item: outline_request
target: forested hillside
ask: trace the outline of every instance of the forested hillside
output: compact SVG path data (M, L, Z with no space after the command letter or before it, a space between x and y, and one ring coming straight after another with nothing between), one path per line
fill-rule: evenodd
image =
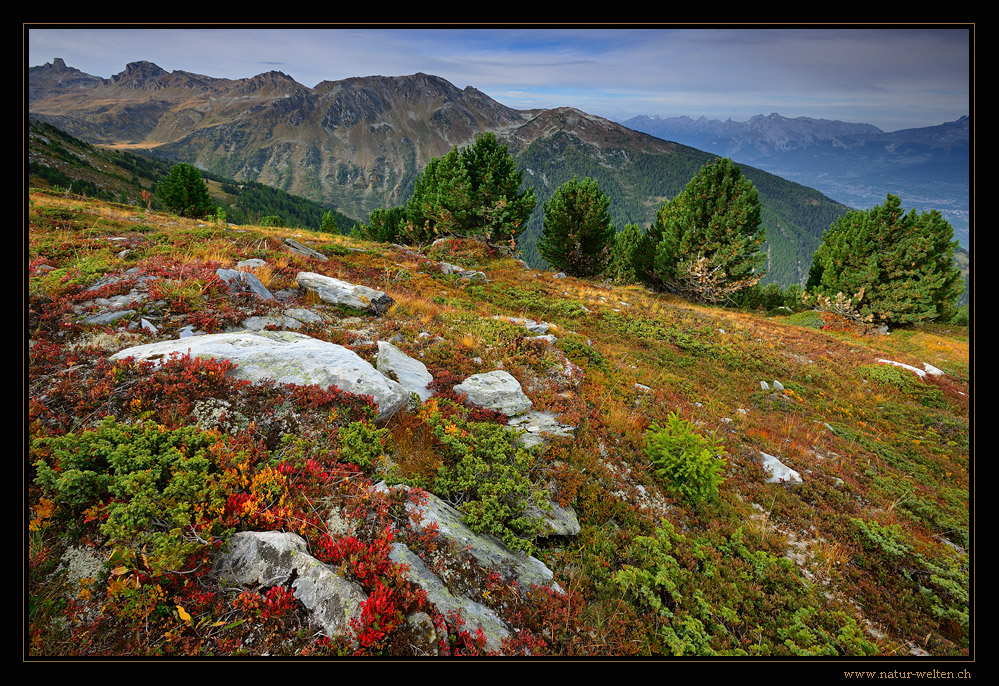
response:
M61 188L71 193L109 201L157 209L161 207L155 195L156 184L168 174L173 164L160 158L94 146L78 139L50 124L29 120L29 184L43 188ZM238 224L259 222L265 217L279 217L284 226L318 229L321 225L324 214L331 211L338 230L347 233L357 222L333 209L261 183L236 181L216 174L202 172L215 205L223 208L227 221Z

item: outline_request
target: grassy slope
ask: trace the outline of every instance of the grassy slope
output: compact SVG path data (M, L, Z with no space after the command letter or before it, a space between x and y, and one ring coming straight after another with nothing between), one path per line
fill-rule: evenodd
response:
M500 588L482 596L520 630L520 648L536 655L903 655L924 650L933 655L967 655L970 458L968 330L948 325L902 330L883 338L815 328L819 316L769 317L696 305L634 287L612 287L535 271L466 248L432 257L485 270L491 281L473 285L444 276L426 263L383 246L358 243L365 253L344 251L345 237L307 236L334 257L326 264L287 253L276 239L293 232L250 227L227 231L133 208L32 192L28 226L29 440L91 427L137 391L128 384L93 387L99 402L72 394L91 388L96 360L150 336L79 326L79 288L133 267L160 275L162 305L140 311L160 328L156 340L174 338L185 323L218 328L264 306L234 303L207 278L217 268L254 256L269 262L259 274L272 291L292 287L298 270L318 271L386 290L397 303L383 318L363 322L375 339L399 334L399 348L422 358L438 380L457 380L501 365L520 379L536 405L579 427L573 441L554 442L540 462L562 500L574 504L583 530L578 536L541 542L536 555L552 568L569 599L533 598L513 612ZM135 569L78 586L56 568L67 545L104 543L95 522L73 527L63 504L41 497L31 464L45 449L33 441L25 469L30 509L28 654L221 654L350 652L350 646L323 644L287 628L302 614L275 615L234 602L206 575L198 589L217 601L194 604L188 585L154 577L133 559ZM673 412L724 441L727 477L715 499L689 504L656 475L643 451L645 433ZM408 477L430 479L440 461L423 413L407 413L391 421L389 454ZM564 386L548 348L526 340L526 332L491 319L496 314L539 318L557 325L558 347L586 372L578 389ZM775 455L804 476L803 485L769 484L758 460L759 451ZM376 350L334 323L308 331L372 358ZM167 403L141 405L132 413L172 427L191 421ZM921 380L875 362L879 358L940 367L946 376ZM405 653L406 642L390 633L374 652ZM761 390L760 382L778 379L788 390L783 397ZM421 344L420 332L442 336L443 342ZM119 581L135 582L126 596Z

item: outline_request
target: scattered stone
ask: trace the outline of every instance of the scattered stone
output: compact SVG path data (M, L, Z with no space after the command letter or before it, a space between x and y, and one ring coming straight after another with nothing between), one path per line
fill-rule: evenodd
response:
M249 292L264 300L271 300L275 299L258 278L250 272L233 270L233 269L216 269L216 274L227 286L231 292L238 293Z
M103 326L107 326L123 318L127 317L136 313L135 310L127 309L129 310L118 310L105 312L89 316L80 321L82 325Z
M140 359L161 360L174 353L200 358L227 359L239 365L231 373L232 377L258 383L269 379L279 383L317 384L324 388L334 386L344 391L358 395L370 395L378 407L380 420L389 418L408 403L408 395L399 384L387 378L354 352L342 346L313 338L300 333L281 331L243 331L230 333L205 335L190 339L166 341L128 348L113 355L113 360L131 357Z
M735 411L738 413L744 415L748 414L746 409L741 408L739 408Z
M563 272L559 272L555 274L553 278L558 279L562 279L566 278L566 274Z
M440 263L442 273L449 275L455 274L461 278L474 282L483 282L488 280L485 274L481 271L469 270L462 267L444 262Z
M206 333L202 331L196 331L192 325L185 325L179 332L179 338L181 339L193 336L202 335Z
M358 285L310 272L300 272L297 276L297 281L300 287L317 295L322 301L336 305L341 305L361 310L366 310L379 315L383 314L394 304L394 300L383 292L362 285Z
M766 381L760 381L760 385L762 390L765 391L769 391L770 387Z
M539 340L544 341L551 345L555 345L557 342L557 337L552 334L545 334L543 335L533 336L528 338L528 340Z
M326 256L298 242L291 238L285 238L285 245L294 252L305 256L314 258L323 261L327 261Z
M776 457L760 451L762 467L771 475L767 480L768 483L789 483L794 484L803 483L800 474L796 471L785 465Z
M335 638L348 632L352 619L361 619L362 605L368 599L359 586L337 575L328 566L306 553L306 540L291 532L267 531L263 532L242 532L234 534L230 540L228 550L216 562L216 571L226 580L246 588L264 590L276 585L290 585L294 591L294 596L302 602L328 637Z
M571 437L576 427L559 423L554 414L540 411L532 411L510 418L507 426L528 432L519 438L523 446L529 448L546 444L545 434L563 437Z
M266 266L267 263L263 260L258 258L252 258L245 260L241 261L236 265L236 269L241 270L247 268L255 268L259 267Z
M253 331L263 331L269 326L288 329L297 329L303 326L301 322L293 318L280 315L272 315L268 316L254 316L244 319L241 323L242 329Z
M423 363L407 355L390 343L383 341L379 341L376 368L390 379L398 383L407 394L418 394L422 402L430 398L434 393L427 387L434 379Z
M651 392L652 388L640 383L634 383L634 389L640 392L645 393Z
M155 336L159 334L157 327L150 322L145 318L141 318L140 323L142 329L150 333L150 335Z
M325 319L320 315L315 313L310 310L302 308L288 308L283 311L284 315L305 324L320 324L325 322Z
M483 373L473 375L454 387L454 391L467 395L469 402L504 414L510 417L525 413L532 407L533 403L524 393L519 382L508 372L500 370Z
M545 510L533 504L529 504L525 511L525 515L541 519L546 528L546 533L541 536L574 536L579 534L581 530L576 513L571 506L562 507L557 502L549 501L550 512Z
M774 379L773 384L773 386L776 391L780 392L785 390L785 388L782 383Z

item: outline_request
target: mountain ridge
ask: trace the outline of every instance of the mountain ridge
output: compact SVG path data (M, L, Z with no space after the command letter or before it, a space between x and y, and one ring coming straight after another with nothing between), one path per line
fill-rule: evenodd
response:
M63 62L30 72L38 85L30 114L89 142L147 147L166 160L191 163L213 174L270 185L363 219L374 209L402 205L408 199L419 173L431 159L472 142L479 133L492 132L509 147L528 183L538 183L538 205L523 234L521 247L530 264L544 265L534 246L542 228L542 205L558 185L576 176L595 177L612 200L612 217L619 228L630 222L648 227L660 202L676 195L713 154L663 140L574 108L519 110L505 106L474 87L458 88L442 77L421 73L405 76L368 76L321 82L311 89L276 71L237 81L166 71L148 62L134 62L112 79L87 81L74 74L77 87L70 88L54 76L68 71ZM784 285L805 280L810 253L818 246L823 229L849 208L815 192L755 170L752 182L770 189L760 194L768 208L765 223L770 233L768 277Z

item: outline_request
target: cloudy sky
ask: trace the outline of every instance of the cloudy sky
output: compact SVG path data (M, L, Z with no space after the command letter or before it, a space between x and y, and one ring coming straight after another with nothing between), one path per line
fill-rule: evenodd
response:
M571 106L619 121L638 114L703 116L741 121L757 114L778 114L871 123L887 131L940 124L970 113L970 31L967 27L849 28L525 28L507 29L485 28L144 28L140 29L52 28L41 26L26 30L28 66L38 66L59 57L85 73L108 78L133 61L148 60L169 71L182 70L216 77L241 78L276 69L311 87L324 80L371 75L401 75L423 72L443 77L459 87L474 86L505 105L517 108Z

